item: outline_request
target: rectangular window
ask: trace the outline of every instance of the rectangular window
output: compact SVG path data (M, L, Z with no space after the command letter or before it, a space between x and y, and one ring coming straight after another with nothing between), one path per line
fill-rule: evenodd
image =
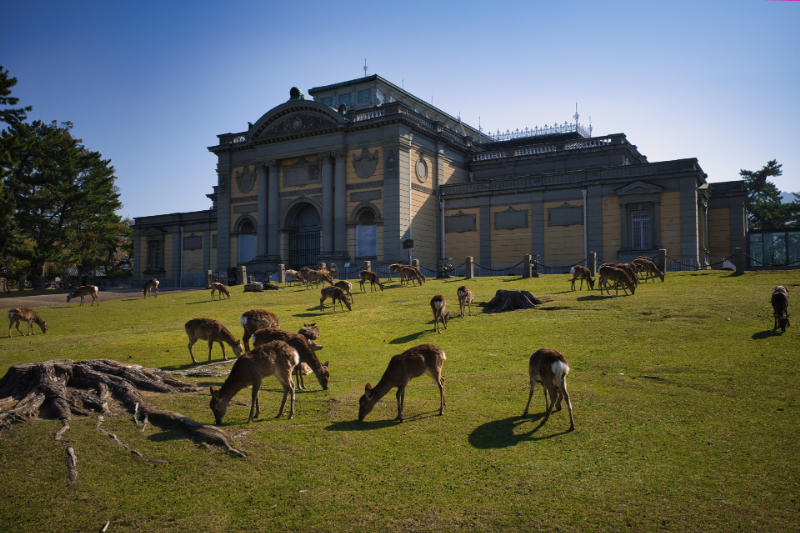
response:
M356 257L377 257L377 225L356 225Z
M632 240L632 248L640 250L650 249L652 241L651 238L651 215L649 210L643 211L631 211Z
M385 102L385 95L382 91L378 91L377 94L377 98L381 105L383 105Z
M150 241L149 245L148 258L148 265L151 270L162 270L162 264L161 241Z
M364 90L359 90L357 94L358 103L360 104L365 103L369 103L370 100L369 89L362 89Z
M344 104L348 106L350 106L351 102L351 95L352 94L349 93L345 94L339 95L339 103L340 105Z
M321 102L324 105L331 106L332 108L333 104L333 97L326 97L322 99Z

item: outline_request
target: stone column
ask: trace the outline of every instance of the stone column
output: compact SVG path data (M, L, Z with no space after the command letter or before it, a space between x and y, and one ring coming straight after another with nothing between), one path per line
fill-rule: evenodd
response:
M589 269L592 276L596 276L597 270L597 252L589 252L587 260L587 268Z
M333 209L334 205L333 200L333 177L332 158L330 153L320 154L323 163L322 168L322 224L321 247L321 255L326 256L332 254L333 250Z
M269 169L264 163L257 165L257 192L258 196L257 205L257 257L265 257L267 254L267 211L268 177Z
M246 285L248 282L246 268L245 266L241 266L240 265L238 274L242 285Z
M663 272L661 273L666 273L666 260L667 250L662 248L658 250L657 264L658 268Z
M473 257L471 256L465 258L465 279L474 279L474 264Z
M530 278L532 274L532 255L524 255L523 262L523 278Z
M347 253L346 200L347 196L346 187L346 151L337 151L332 154L335 158L334 218L334 250L337 256L347 257Z
M225 171L220 171L218 175L217 228L217 260L216 265L217 269L226 272L230 264L230 239L231 213L229 183L229 175L227 170Z
M269 261L280 261L279 240L279 209L280 205L279 198L279 165L277 160L273 160L266 162L269 169L268 196L267 221L267 248Z
M735 274L743 274L745 270L745 261L744 250L740 247L735 247L735 265L736 269Z
M283 264L279 264L278 267L278 278L277 282L280 284L285 284L286 282L285 269L285 265Z
M364 261L362 270L368 272L372 271L371 270L371 261L367 261Z

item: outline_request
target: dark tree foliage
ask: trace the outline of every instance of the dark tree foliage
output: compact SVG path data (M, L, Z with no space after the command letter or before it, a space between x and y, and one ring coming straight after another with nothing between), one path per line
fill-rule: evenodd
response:
M797 225L800 214L800 203L797 199L797 194L794 201L790 203L781 203L781 191L768 178L782 175L782 165L775 160L771 160L759 171L740 170L740 174L744 181L748 192L748 225L750 229L778 229Z

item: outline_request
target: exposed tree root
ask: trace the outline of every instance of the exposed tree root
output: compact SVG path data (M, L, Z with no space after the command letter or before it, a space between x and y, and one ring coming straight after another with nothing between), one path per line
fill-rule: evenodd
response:
M167 460L155 459L149 459L142 453L126 444L115 434L100 427L104 420L104 418L101 414L98 418L96 429L100 432L110 437L122 447L146 462L150 462L160 464L167 464Z
M113 394L133 416L144 432L149 423L180 426L199 440L222 446L229 452L247 458L246 452L236 449L228 435L214 426L202 424L180 414L154 407L140 395L139 390L163 393L170 393L201 390L199 388L167 376L184 374L145 368L138 365L128 365L109 360L94 360L79 362L68 360L55 360L37 364L22 364L13 366L0 381L0 430L9 428L14 421L25 421L36 417L47 401L50 408L63 425L53 437L59 442L69 429L72 415L85 416L94 410L107 416L111 413L108 403ZM67 442L67 462L70 480L77 480L77 461L74 449ZM96 428L142 459L154 462L163 461L147 459L144 455L125 444L115 435L100 427L104 419L101 415ZM139 422L139 415L144 416L144 423Z
M493 313L524 309L531 309L543 302L533 296L530 292L522 290L498 290L494 298L484 306L490 309L486 312Z

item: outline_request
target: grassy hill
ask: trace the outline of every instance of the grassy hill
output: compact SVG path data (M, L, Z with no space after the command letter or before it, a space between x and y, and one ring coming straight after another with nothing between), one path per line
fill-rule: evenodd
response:
M642 284L634 296L601 296L598 291L570 292L567 275L554 275L528 280L504 277L469 280L476 302L490 301L497 289L526 289L546 302L534 310L489 315L473 305L473 317L459 318L456 291L464 280L430 281L422 287L387 286L384 292L356 293L353 312L319 311L319 291L300 288L248 294L235 287L232 300L211 301L208 290L104 302L98 307L61 306L38 309L51 328L46 336L0 338L0 376L13 364L60 358L83 359L106 358L145 366L178 370L192 367L182 324L194 317L215 317L240 336L239 315L251 307L276 311L285 330L296 331L306 322L316 322L322 332L320 360L330 360L331 388L323 392L313 376L307 376L308 392L298 392L295 420L273 419L281 398L276 379L266 379L261 394L262 417L248 426L249 391L242 391L230 406L223 427L251 457L245 460L195 441L178 429L151 427L144 432L121 410L103 426L149 457L167 460L162 466L143 462L95 430L97 415L75 420L65 437L78 453L79 482L67 482L63 445L52 440L60 422L51 419L20 423L0 435L0 521L18 531L97 531L109 519L111 531L533 531L794 531L800 516L800 468L798 462L800 324L774 334L770 296L775 284L788 285L791 309L800 302L800 272L711 272L667 274L666 282ZM395 423L395 394L387 394L362 424L357 421L358 401L366 383L377 384L391 356L415 345L430 342L444 348L447 409L440 418L438 388L427 375L412 381L406 392L404 424ZM544 403L540 389L533 398L530 418L520 418L528 396L527 357L542 345L560 350L570 362L568 381L577 429L570 433L566 408L541 426ZM147 396L154 403L212 425L208 390L198 393ZM444 293L452 317L446 332L432 333L431 296ZM200 378L200 386L220 385L224 378ZM203 341L194 346L199 362L207 358ZM212 358L222 359L217 345Z

